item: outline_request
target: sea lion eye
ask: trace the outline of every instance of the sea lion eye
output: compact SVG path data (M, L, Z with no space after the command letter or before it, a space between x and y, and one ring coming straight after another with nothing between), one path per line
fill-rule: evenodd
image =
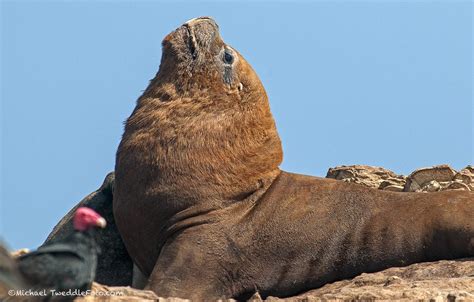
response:
M224 53L224 62L227 64L232 64L234 60L234 56L231 54L229 50L226 50Z

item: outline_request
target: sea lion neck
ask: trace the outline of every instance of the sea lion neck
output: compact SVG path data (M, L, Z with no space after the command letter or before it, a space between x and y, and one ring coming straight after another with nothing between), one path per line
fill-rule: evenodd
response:
M192 203L204 200L214 200L219 201L240 200L261 187L263 181L277 176L282 158L281 143L272 117L267 105L260 103L243 105L239 104L220 104L212 105L213 101L203 94L197 93L192 97L166 102L150 97L141 98L134 112L127 122L124 135L117 154L117 177L121 177L120 173L131 173L138 170L145 175L149 185L146 189L147 194L158 195L168 200L187 200Z

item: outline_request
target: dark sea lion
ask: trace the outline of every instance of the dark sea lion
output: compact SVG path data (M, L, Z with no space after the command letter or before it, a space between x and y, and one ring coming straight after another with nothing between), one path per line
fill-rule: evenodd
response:
M363 272L373 272L393 266L402 266L417 262L474 256L474 193L453 191L426 194L387 192L328 179L288 173L278 169L282 159L281 145L270 110L266 93L256 74L240 54L221 40L216 22L206 17L191 20L168 35L163 42L163 54L159 72L139 99L136 108L126 123L125 132L117 152L114 214L119 231L132 258L146 275L150 275L147 287L163 297L180 297L200 301L228 297L243 299L258 290L262 296L289 296L336 280L353 277Z
M64 239L74 233L73 218L78 207L88 207L93 209L99 213L107 222L107 226L105 229L97 230L96 243L100 251L98 258L95 281L105 285L116 286L126 286L132 284L132 273L133 263L126 250L116 226L113 211L113 197L114 173L109 173L100 188L87 196L68 212L53 229L42 246L47 245L55 241Z

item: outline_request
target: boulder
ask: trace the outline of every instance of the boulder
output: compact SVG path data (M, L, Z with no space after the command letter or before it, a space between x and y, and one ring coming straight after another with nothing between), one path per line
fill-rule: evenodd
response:
M426 184L432 181L441 182L445 182L453 180L457 172L447 165L440 165L431 167L418 169L413 172L407 177L407 181L405 186L404 191L409 192L413 192L429 190L431 189L431 186ZM425 190L422 189L426 186Z
M382 189L389 188L387 190L398 191L399 187L405 185L405 177L401 175L398 175L391 171L380 167L376 167L361 165L353 165L351 166L339 166L334 168L330 168L327 173L326 178L331 178L348 182L357 183L369 187Z
M177 299L167 299L159 298L154 292L147 290L139 290L132 288L128 286L124 287L113 287L107 286L94 282L91 289L91 294L81 297L75 299L74 302L87 302L98 301L102 302L111 301L123 302L142 301L158 301L162 302L185 301L189 300Z
M339 166L328 170L326 177L362 185L383 190L399 192L434 192L448 190L463 190L474 191L474 169L471 165L457 172L448 165L441 165L418 169L413 172L408 176L398 175L391 171L384 168L360 165L353 165L351 166Z
M0 243L0 301L6 301L6 298L8 298L12 301L16 301L20 299L15 299L8 294L9 290L20 290L26 288L26 283L23 279L20 274L13 256L4 245L5 244Z
M473 167L469 165L470 166L468 166L461 170L454 176L454 180L460 181L461 182L467 185L471 191L474 191L474 167Z
M317 301L439 301L474 301L474 259L463 259L465 260L418 263L405 267L396 267L387 269L383 271L369 274L364 273L352 279L335 282L297 296L283 299L270 297L264 301L306 302Z

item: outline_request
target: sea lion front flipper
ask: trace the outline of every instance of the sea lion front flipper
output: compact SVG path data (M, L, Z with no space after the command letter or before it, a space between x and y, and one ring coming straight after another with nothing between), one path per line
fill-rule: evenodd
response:
M149 281L145 289L151 290L161 297L175 297L189 299L192 301L215 301L219 299L234 296L230 291L231 287L228 283L233 281L229 274L219 260L228 258L228 255L223 255L221 249L225 244L219 241L223 238L209 237L206 231L206 224L192 229L188 229L166 243L162 250L154 268L150 276Z

